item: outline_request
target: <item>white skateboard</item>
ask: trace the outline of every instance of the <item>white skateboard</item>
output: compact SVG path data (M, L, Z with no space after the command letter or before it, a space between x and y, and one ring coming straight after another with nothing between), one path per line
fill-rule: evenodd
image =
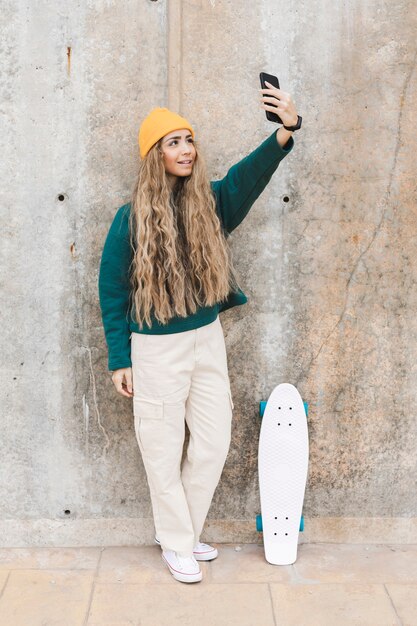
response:
M307 419L307 409L297 389L291 384L284 383L275 387L267 402L260 402L260 414L263 415L259 441L258 468L261 508L262 516L257 517L257 529L263 531L265 558L270 564L285 565L295 563L297 556L299 530L303 530L302 510L308 470L308 459L309 453Z

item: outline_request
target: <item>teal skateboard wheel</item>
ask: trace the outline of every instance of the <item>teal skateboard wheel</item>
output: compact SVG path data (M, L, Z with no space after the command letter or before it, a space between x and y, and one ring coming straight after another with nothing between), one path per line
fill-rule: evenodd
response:
M257 515L256 518L256 529L258 532L262 532L263 528L262 521L262 517L261 515Z

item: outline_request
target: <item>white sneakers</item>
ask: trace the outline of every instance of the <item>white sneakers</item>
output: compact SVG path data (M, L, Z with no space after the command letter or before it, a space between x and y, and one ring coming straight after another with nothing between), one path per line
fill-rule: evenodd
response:
M202 580L202 572L200 569L199 565L194 556L190 557L185 557L179 556L176 552L168 550L162 552L162 558L165 562L174 578L179 581L189 583L198 582Z
M215 559L218 555L217 549L205 543L198 542L195 546L191 557L183 557L174 551L168 550L162 552L162 557L174 578L182 582L197 582L202 580L202 573L197 561L207 561ZM159 540L155 537L155 543L161 545Z

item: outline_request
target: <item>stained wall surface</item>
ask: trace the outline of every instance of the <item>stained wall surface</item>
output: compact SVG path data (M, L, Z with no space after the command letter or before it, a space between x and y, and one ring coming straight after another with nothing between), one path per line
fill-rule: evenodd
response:
M304 511L307 520L305 540L410 541L417 526L416 477L417 336L416 247L416 3L402 0L394 5L368 0L288 2L264 0L236 3L229 0L145 0L36 3L6 1L2 3L0 65L2 138L1 187L3 294L1 346L3 370L0 505L1 545L87 545L152 542L152 512L145 472L135 438L131 401L117 395L110 379L97 293L98 267L104 239L116 209L129 200L138 164L137 132L142 119L154 106L170 106L188 118L196 129L212 180L224 176L228 168L259 145L273 130L259 104L259 71L278 74L282 88L292 94L304 127L294 135L295 145L243 222L229 239L248 303L221 314L235 408L231 449L206 522L205 538L220 541L255 541L254 519L260 508L257 469L260 403L280 381L296 384L309 406L310 466Z

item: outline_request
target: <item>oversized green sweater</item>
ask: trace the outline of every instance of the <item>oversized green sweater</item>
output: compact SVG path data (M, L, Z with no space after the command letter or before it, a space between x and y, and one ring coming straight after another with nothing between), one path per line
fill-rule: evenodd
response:
M241 290L231 291L227 299L212 306L199 308L195 313L185 317L174 317L165 325L160 324L152 314L151 328L145 324L141 330L133 317L129 298L131 287L129 279L129 268L132 258L132 251L129 240L129 224L130 202L119 208L110 227L104 244L99 271L98 287L100 304L105 336L108 348L108 367L110 371L131 366L131 356L130 341L131 333L159 334L176 333L200 327L213 322L221 311L247 302L247 297ZM293 149L294 141L291 136L285 147L279 146L275 131L248 155L230 168L224 178L210 183L216 198L216 210L227 235L235 229L243 220L256 200L267 185L280 162Z

